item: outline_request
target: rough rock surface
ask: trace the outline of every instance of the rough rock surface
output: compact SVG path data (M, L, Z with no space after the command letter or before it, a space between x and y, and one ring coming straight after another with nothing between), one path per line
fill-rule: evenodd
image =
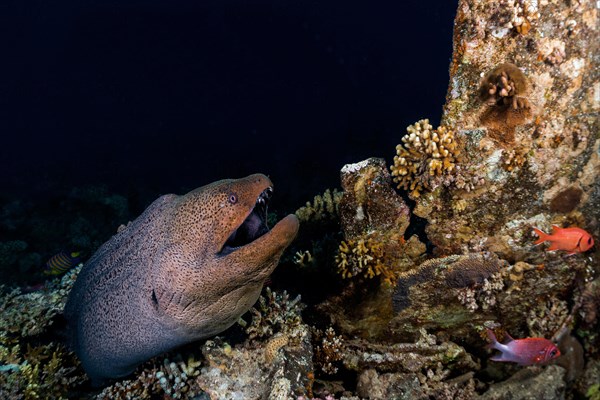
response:
M410 210L402 198L394 190L391 184L391 178L385 160L377 158L370 158L362 162L344 166L341 172L341 182L344 193L339 205L341 221L346 239L358 237L373 231L384 232L392 230L399 235L403 235L410 222Z
M477 398L481 400L512 400L565 399L565 393L566 385L564 380L565 370L558 366L550 366L542 369L534 367L521 370L503 382L493 384L488 391Z

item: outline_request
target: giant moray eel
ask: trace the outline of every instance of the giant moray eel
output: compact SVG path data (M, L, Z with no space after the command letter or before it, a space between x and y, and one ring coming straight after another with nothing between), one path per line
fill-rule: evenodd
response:
M83 268L67 301L65 312L72 334L72 344L86 371L95 384L130 374L136 366L152 357L187 343L217 334L229 327L256 302L265 280L275 268L282 253L295 237L299 224L295 215L289 215L269 230L266 224L267 203L272 193L272 183L265 175L255 174L239 180L222 180L199 188L184 195L164 195L152 203L138 218L100 247Z

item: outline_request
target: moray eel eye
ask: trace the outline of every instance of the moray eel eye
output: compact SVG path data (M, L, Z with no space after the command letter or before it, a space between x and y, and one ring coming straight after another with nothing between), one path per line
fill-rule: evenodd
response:
M230 193L228 197L228 199L229 203L234 204L236 204L238 200L237 194L233 193Z

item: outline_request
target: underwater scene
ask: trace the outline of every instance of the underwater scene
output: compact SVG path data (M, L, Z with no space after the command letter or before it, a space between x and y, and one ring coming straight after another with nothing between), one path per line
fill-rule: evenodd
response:
M8 2L0 7L4 34L0 168L0 399L144 399L243 400L480 399L485 400L600 399L600 5L592 0L488 0L374 2L214 1L83 1L76 3Z

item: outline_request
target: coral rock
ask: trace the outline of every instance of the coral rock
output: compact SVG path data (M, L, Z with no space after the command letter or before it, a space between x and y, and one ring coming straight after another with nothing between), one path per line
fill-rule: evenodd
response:
M393 189L390 175L383 159L371 158L356 164L349 164L343 167L341 173L341 181L344 194L339 205L342 227L347 239L359 237L371 231L377 231L386 232L392 230L402 236L409 223L410 210L403 200Z

